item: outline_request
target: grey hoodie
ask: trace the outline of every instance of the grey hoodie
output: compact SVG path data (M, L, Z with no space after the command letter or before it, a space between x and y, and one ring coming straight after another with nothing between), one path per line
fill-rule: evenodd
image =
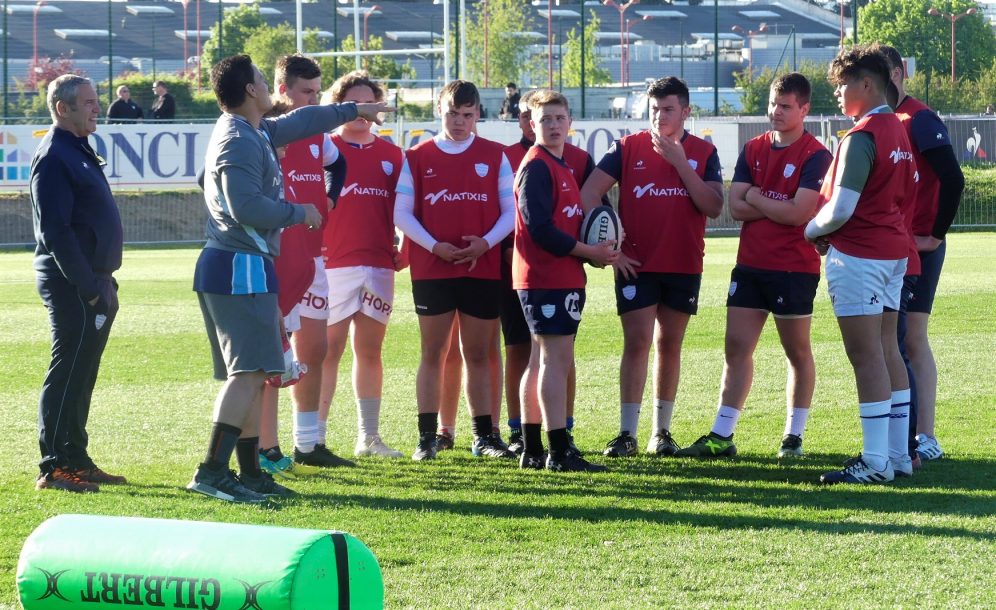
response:
M263 119L258 130L243 118L225 112L218 120L209 141L205 160L204 177L204 195L209 216L206 227L207 247L265 256L271 259L279 254L280 228L304 222L304 207L285 202L282 171L274 149L294 141L320 133L328 132L357 117L356 104L350 103L304 107L272 119Z

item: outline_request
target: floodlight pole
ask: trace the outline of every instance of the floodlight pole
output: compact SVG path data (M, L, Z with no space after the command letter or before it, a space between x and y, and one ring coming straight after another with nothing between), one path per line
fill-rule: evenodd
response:
M113 17L112 9L113 7L112 0L108 0L107 4L108 8L108 95L108 105L112 104L114 100L113 69L113 43L112 45L113 35L112 29ZM5 29L4 35L6 38L7 34Z
M361 57L359 53L360 49L360 37L361 33L360 28L360 15L359 0L354 0L354 9L353 13L354 17L354 50L356 51L355 58L355 70L361 70Z
M295 4L296 6L296 49L298 54L303 53L304 49L303 42L303 13L302 0L296 0ZM221 0L219 0L220 5Z
M580 114L581 120L585 118L586 79L585 66L586 38L585 15L585 1L581 0L581 35L580 48L581 52L580 63Z
M6 125L9 111L8 65L8 15L7 11L8 7L8 0L3 0L3 93L3 124Z
M719 94L718 92L719 84L719 9L718 0L713 0L714 8L714 85L714 93L713 97L714 103L714 116L719 116Z

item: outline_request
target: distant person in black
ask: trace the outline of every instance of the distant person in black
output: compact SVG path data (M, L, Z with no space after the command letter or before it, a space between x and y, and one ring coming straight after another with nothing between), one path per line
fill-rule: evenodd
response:
M506 83L506 95L502 103L499 113L499 118L504 119L518 119L520 111L519 107L520 95L517 89L517 85L513 82Z
M153 85L153 90L157 97L151 109L152 118L156 120L171 120L175 118L176 108L175 98L169 93L165 82L158 80Z
M34 262L38 292L47 308L52 330L51 362L42 387L39 408L40 475L35 488L85 492L98 491L98 484L123 484L126 478L109 474L98 468L88 454L87 418L100 361L118 308L117 285L111 274L120 267L122 259L122 227L119 213L103 170L105 163L90 146L87 137L96 131L100 109L97 94L90 80L76 75L62 75L48 84L47 103L54 123L36 151L30 167L30 190L36 246Z
M130 90L126 85L122 85L117 88L118 99L109 106L107 114L108 123L114 124L119 123L130 123L139 121L144 118L144 114L141 108L135 101L130 98Z

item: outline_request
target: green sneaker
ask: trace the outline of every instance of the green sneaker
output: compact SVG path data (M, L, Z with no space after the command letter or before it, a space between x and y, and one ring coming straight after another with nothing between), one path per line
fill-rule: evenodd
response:
M679 449L674 455L677 457L718 457L722 456L731 457L736 455L737 451L736 447L732 440L733 436L726 438L711 433L701 437L691 445L683 449Z
M291 480L312 475L320 471L317 467L296 463L288 456L286 455L275 461L270 460L261 453L260 456L260 466L262 470L276 478Z

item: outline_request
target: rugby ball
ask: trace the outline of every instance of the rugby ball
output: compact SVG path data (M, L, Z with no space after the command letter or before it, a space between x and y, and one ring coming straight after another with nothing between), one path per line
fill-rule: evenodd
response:
M623 232L621 224L615 211L611 206L602 205L592 209L586 216L581 226L581 240L588 245L595 245L604 241L611 240L615 242L614 250L620 250ZM592 266L603 267L592 262Z

